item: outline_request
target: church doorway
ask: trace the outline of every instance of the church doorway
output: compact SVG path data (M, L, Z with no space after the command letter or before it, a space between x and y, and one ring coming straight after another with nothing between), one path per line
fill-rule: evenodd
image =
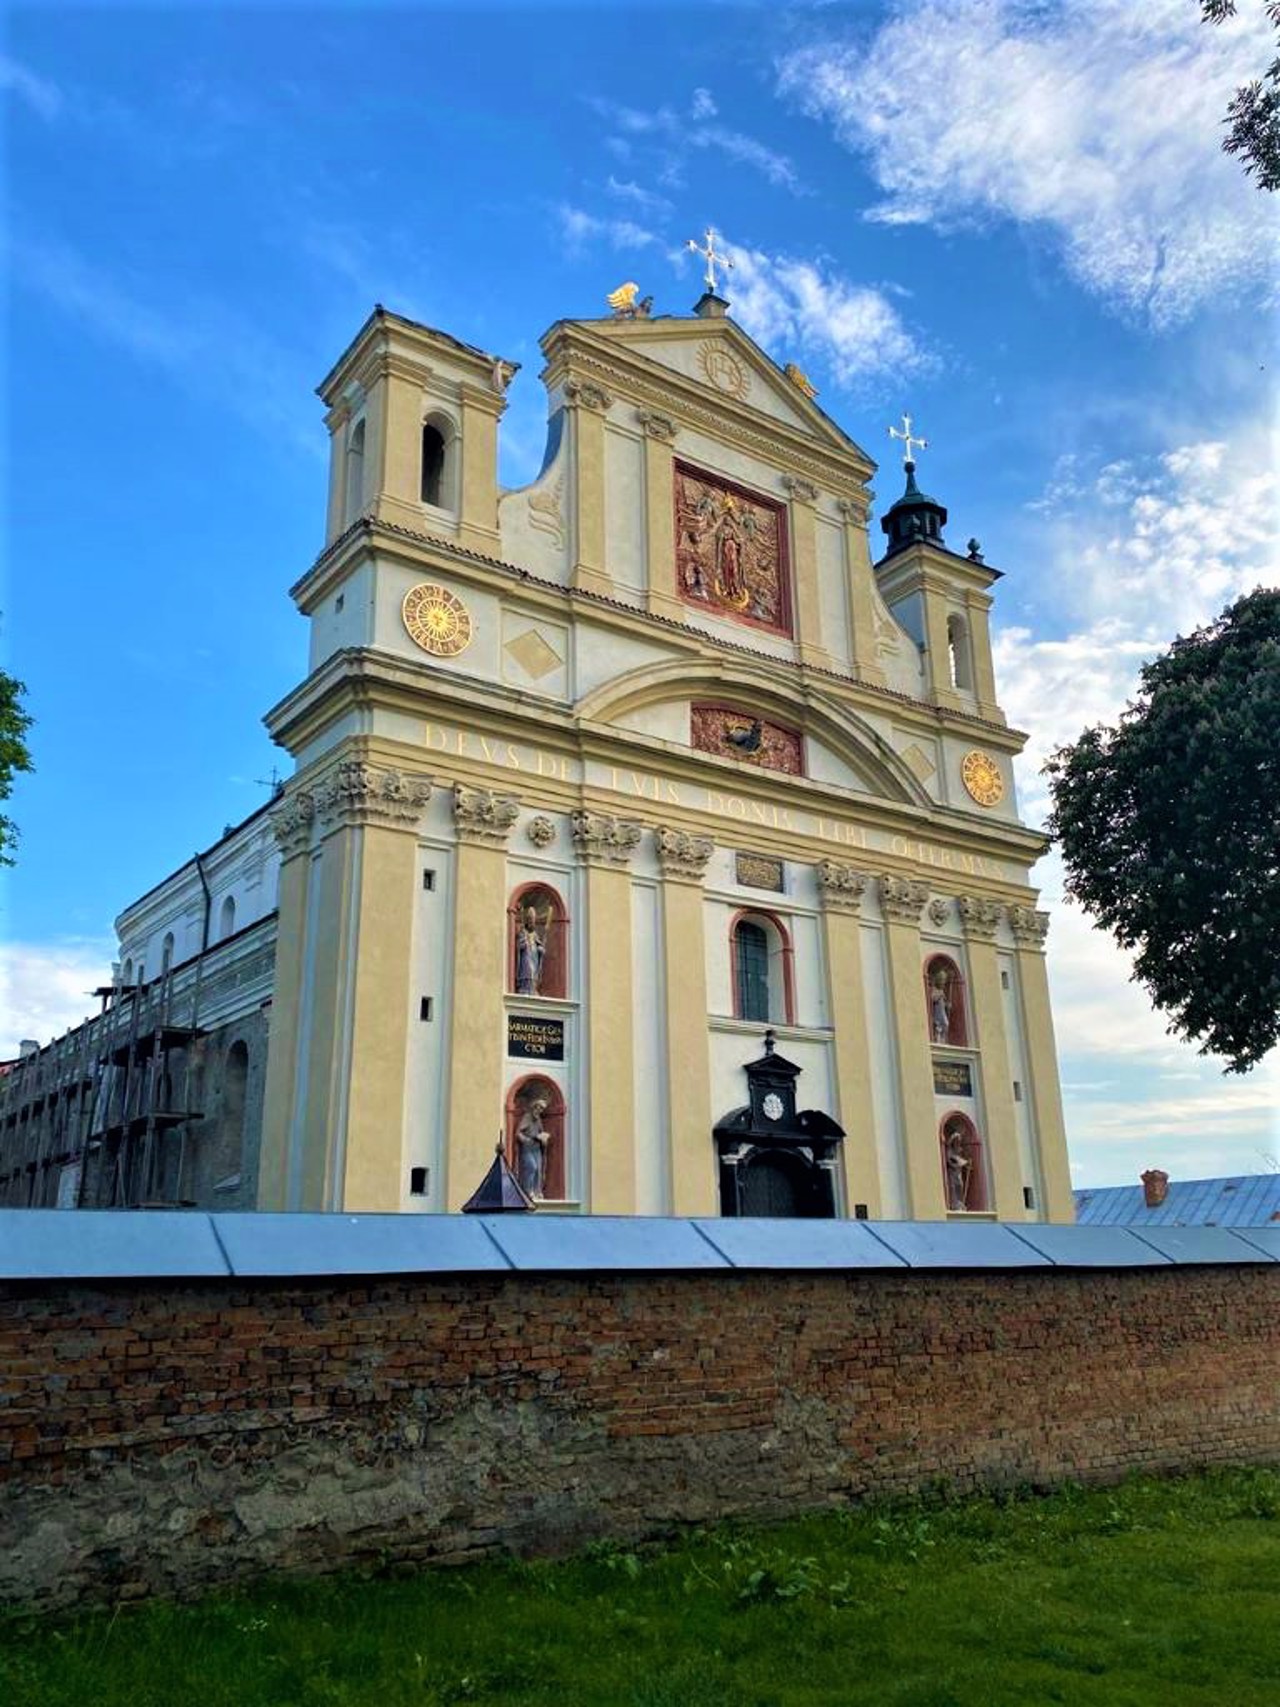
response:
M796 1081L801 1069L775 1053L773 1032L767 1032L764 1056L746 1065L749 1102L723 1117L714 1128L722 1215L773 1218L831 1218L838 1213L838 1154L844 1131L822 1110L796 1110Z
M831 1175L825 1170L816 1170L812 1164L798 1155L761 1149L739 1165L737 1175L738 1215L758 1217L830 1217L835 1210L831 1198Z

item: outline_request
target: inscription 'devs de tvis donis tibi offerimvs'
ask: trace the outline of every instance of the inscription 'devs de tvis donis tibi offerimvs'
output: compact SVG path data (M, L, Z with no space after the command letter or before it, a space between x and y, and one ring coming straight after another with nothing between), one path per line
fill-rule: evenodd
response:
M848 848L889 854L928 867L967 875L1019 881L1025 875L1021 867L869 826L854 824L769 801L756 800L727 791L588 759L584 764L570 757L428 721L423 727L428 751L446 753L528 776L589 784L636 800L706 812L744 824L782 830Z

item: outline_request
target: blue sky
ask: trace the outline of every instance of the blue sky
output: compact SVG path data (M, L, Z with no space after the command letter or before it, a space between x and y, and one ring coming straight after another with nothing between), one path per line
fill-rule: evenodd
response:
M590 7L25 6L10 12L0 71L5 117L8 574L2 600L8 665L28 683L37 773L14 790L21 862L5 882L3 1048L76 1020L110 957L110 921L123 904L262 802L276 754L259 718L303 673L305 629L285 593L322 544L325 436L313 388L377 300L523 364L504 426L503 477L516 484L537 468L543 431L537 336L556 318L601 313L605 292L633 277L664 312L686 312L700 285L683 240L713 222L739 262L727 291L736 317L777 358L806 368L825 406L881 462L880 509L899 487L885 426L908 408L928 437L927 486L950 506L953 542L976 534L1000 568L996 655L1005 709L1033 737L1020 782L1029 814L1044 809L1037 767L1046 750L1123 707L1142 659L1276 571L1274 207L1218 149L1225 101L1270 55L1259 0L1220 31L1200 26L1195 0L1071 0L1065 5L905 0L893 5ZM1280 1147L1277 1062L1237 1081L1167 1037L1113 948L1056 903L1050 954L1076 1181L1121 1181L1156 1162L1178 1177L1258 1170ZM1053 904L1061 879L1052 858L1039 871Z

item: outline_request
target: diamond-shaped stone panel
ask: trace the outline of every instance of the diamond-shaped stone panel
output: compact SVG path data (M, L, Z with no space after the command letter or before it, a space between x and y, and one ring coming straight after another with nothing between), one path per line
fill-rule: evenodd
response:
M524 672L532 680L540 680L561 666L564 660L551 644L534 629L530 628L508 641L503 650Z

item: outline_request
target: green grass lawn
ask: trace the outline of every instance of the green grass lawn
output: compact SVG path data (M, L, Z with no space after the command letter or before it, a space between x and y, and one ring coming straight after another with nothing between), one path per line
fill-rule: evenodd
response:
M1007 1707L1058 1702L1089 1707L1276 1707L1280 1700L1280 1472L1239 1470L1174 1481L1137 1481L1102 1491L853 1509L767 1527L723 1526L653 1548L595 1548L570 1561L491 1562L463 1569L269 1583L184 1606L159 1604L72 1621L0 1623L0 1701L7 1707L397 1707L469 1702L587 1707L787 1707L846 1703L882 1707Z

